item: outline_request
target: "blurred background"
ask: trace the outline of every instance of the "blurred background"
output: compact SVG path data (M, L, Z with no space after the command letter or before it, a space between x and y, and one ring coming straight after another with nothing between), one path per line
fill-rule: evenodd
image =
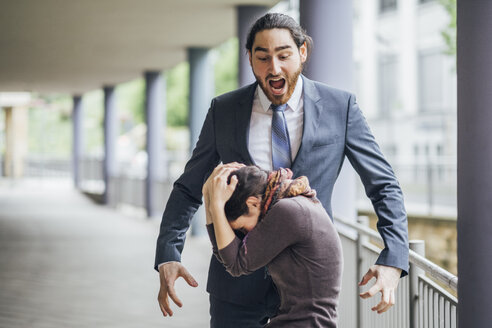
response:
M105 234L118 236L120 218L128 227L121 234L130 238L130 231L142 231L137 237L148 251L139 251L137 257L144 257L150 281L147 288L152 298L139 305L144 309L151 303L152 320L146 323L180 327L207 326L180 320L170 321L160 318L156 298L158 285L157 276L152 270L155 240L161 216L173 182L181 173L195 143L211 98L254 81L244 51L244 32L255 18L268 11L287 13L300 22L303 0L265 1L89 1L85 2L25 1L0 1L0 195L0 245L9 248L16 239L11 233L15 230L26 237L43 233L13 228L13 217L18 214L29 220L45 207L69 216L71 200L80 205L78 216L103 215L113 218ZM343 87L355 93L359 104L383 152L395 171L404 193L411 239L425 240L427 258L457 275L457 97L456 56L456 0L352 0L351 17L352 84ZM199 238L189 242L190 254L202 254L199 261L191 255L183 261L196 264L204 287L209 253L207 242ZM368 215L374 228L377 219L357 177L353 179L356 215ZM0 313L0 327L32 327L37 325L13 320L20 314L11 309ZM51 195L55 199L30 203L40 207L23 213L8 204L23 206L22 199L42 199ZM8 274L3 272L2 291L16 292L21 287L8 285ZM201 294L184 294L188 299L208 300L202 286ZM107 204L99 214L100 206L84 214L84 207L95 204ZM202 307L197 323L207 321L207 307ZM76 238L78 229L67 227L66 238ZM6 250L0 251L2 267L11 256ZM110 321L100 320L86 326L111 326ZM204 231L196 223L192 228L199 237ZM133 321L126 321L127 325L139 327L136 313ZM123 249L129 248L124 238L118 239ZM103 218L87 220L97 226ZM45 327L58 325L49 320ZM315 52L319 41L314 38Z

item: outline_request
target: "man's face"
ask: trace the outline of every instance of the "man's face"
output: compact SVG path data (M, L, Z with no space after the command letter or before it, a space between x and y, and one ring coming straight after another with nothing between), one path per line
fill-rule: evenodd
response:
M298 49L288 29L270 29L261 31L256 34L252 50L249 54L250 63L254 74L260 86L268 98L273 104L278 105L286 103L289 99L294 91L297 79L302 70L302 66L307 57L307 49L305 43Z

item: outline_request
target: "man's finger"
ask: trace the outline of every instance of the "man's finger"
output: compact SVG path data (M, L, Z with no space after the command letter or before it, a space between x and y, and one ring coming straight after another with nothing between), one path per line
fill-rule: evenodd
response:
M359 281L359 286L362 286L366 284L375 276L372 270L369 270L363 277L361 281L360 283Z
M377 311L379 314L383 310L389 305L390 297L390 291L386 289L382 289L381 292L381 299L379 303L371 309L373 310L371 311Z
M169 315L170 316L174 315L169 305L167 294L167 291L165 291L162 289L161 289L158 295L158 301L161 311L165 317Z
M172 316L172 310L169 308L168 303L167 305L164 303L167 303L164 299L160 299L159 302L159 304L161 311L165 317L170 316Z
M183 267L181 273L181 277L183 277L188 284L193 287L197 287L198 285L198 284L191 274Z
M174 286L170 285L168 285L168 294L169 296L178 307L182 307L182 303L175 292Z
M158 300L158 303L161 311L164 316L167 316L167 312L164 308L163 303L162 305L163 301L163 300L161 296L161 292L159 292L157 300Z
M167 314L166 310L165 310L163 305L160 303L159 302L160 309L164 317L167 317L168 314Z
M389 303L381 310L377 312L379 313L383 313L389 310L395 303L394 289L389 292L390 297L389 298Z
M173 312L171 308L169 303L169 299L166 294L166 297L164 299L164 308L166 312L167 312L169 316L173 316Z
M377 283L373 285L369 290L365 292L360 294L360 297L364 299L374 296L375 294L381 290L381 288Z

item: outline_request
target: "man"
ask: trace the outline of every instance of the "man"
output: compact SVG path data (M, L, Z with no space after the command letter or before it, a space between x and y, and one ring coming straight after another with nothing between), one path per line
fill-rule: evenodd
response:
M371 266L359 285L364 285L375 276L377 282L360 297L367 298L381 291L381 302L371 309L381 314L394 304L396 290L400 276L406 275L408 270L408 249L407 222L401 190L391 168L382 155L353 96L349 93L310 80L300 74L312 46L312 40L291 17L280 14L267 14L256 21L249 34L246 46L256 83L215 98L212 102L196 146L183 174L175 183L162 218L160 234L157 242L156 267L159 271L161 286L158 298L164 316L173 315L168 296L178 305L182 305L174 290L174 281L181 275L191 286L196 286L194 279L179 262L186 232L193 214L201 204L202 186L208 175L219 162L227 163L234 162L257 165L268 170L289 166L296 176L306 175L328 213L332 216L331 197L335 181L346 156L359 174L378 216L378 229L386 244L375 265ZM211 327L262 327L275 312L278 305L278 296L266 271L259 270L248 276L233 279L216 259L211 257L207 290L210 294Z

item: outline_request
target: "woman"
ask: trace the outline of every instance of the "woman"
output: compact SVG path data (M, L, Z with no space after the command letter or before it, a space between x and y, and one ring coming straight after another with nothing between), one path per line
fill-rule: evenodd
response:
M332 222L311 188L306 177L302 177L292 180L292 173L289 169L267 172L253 166L245 166L238 169L225 165L219 165L214 171L204 185L203 190L207 214L207 226L215 254L231 275L236 276L250 273L266 265L279 292L281 302L277 315L271 319L267 327L336 327L337 315L336 310L341 281L342 259L340 240ZM238 230L245 234L242 240L235 235L234 230Z

